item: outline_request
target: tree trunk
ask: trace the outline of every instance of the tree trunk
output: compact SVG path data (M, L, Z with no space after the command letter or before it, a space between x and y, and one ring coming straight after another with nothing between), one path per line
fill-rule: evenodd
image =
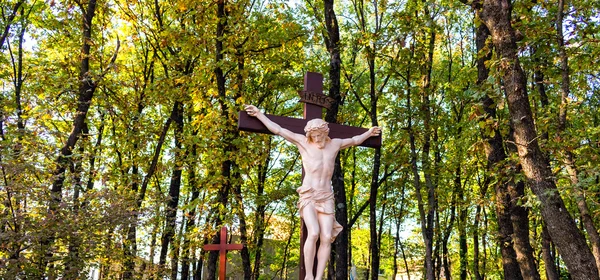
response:
M467 280L468 255L467 232L466 234L468 210L466 206L461 203L466 200L464 198L464 193L460 192L458 200L461 201L459 213L458 225L459 243L459 280ZM476 251L477 252L474 247L474 255Z
M293 218L289 220L293 221L290 227L290 230L286 244L284 249L283 256L281 264L281 269L279 272L279 279L288 279L288 275L287 264L289 258L292 239L294 238L294 233L296 226L296 224L299 219Z
M241 188L241 184L235 182L233 189L236 202L237 202L239 223L240 231L240 240L241 244L248 245L248 234L246 220L246 216L244 212L244 207ZM250 263L250 254L248 248L248 246L244 246L240 253L242 260L243 279L248 280L252 279L252 269Z
M393 214L395 226L394 250L393 267L393 271L392 275L397 275L399 270L398 261L399 263L398 257L401 253L404 263L408 280L410 280L410 271L407 262L402 243L400 239L400 227L403 219L405 203L405 188L406 184L402 184L402 186L399 192L400 196L400 208L398 211L396 207L392 207Z
M271 158L267 151L267 157L264 163L259 164L258 169L257 204L257 208L254 219L254 243L256 247L254 262L254 266L251 279L255 280L259 279L260 273L260 267L264 240L265 228L266 227L265 222L266 207L267 201L264 200L264 188L266 183L267 175ZM269 139L268 150L270 152L270 140Z
M172 118L175 124L174 135L175 146L173 158L173 168L169 188L167 199L167 204L165 208L165 227L161 239L161 249L159 257L159 266L164 267L166 263L167 255L169 251L169 246L171 243L171 266L175 268L175 269L171 271L171 278L176 280L177 276L178 257L175 253L178 249L173 241L175 234L176 219L179 202L179 197L181 186L182 168L183 162L182 158L183 148L182 142L184 121L183 123L183 105L180 101L175 101Z
M140 181L139 169L139 165L138 161L132 159L131 180L127 183L131 185L131 192L135 197L134 213L131 222L129 223L123 247L124 255L124 270L123 277L125 280L133 278L133 273L135 268L135 264L133 260L137 252L137 245L136 236L138 218L137 213L145 194L146 186L142 185L142 192L138 193ZM149 57L149 51L146 51L144 57L144 66L143 76L144 82L142 87L138 94L136 114L133 117L132 123L138 123L140 117L145 106L144 98L147 85L153 81L154 75L154 60ZM147 175L153 176L163 143L171 122L171 118L168 118L163 129L156 148L152 162ZM124 166L121 158L121 154L117 149L118 166ZM133 151L137 152L139 148L138 142L133 141ZM134 126L132 134L136 135L139 130L138 126ZM126 178L126 172L121 168L121 177ZM114 138L116 136L114 124L112 128ZM90 187L90 181L87 186Z
M83 20L83 34L82 38L83 44L81 52L81 59L79 77L79 91L76 113L75 112L71 133L61 149L55 162L56 166L52 176L51 199L48 208L48 215L50 220L54 220L60 206L61 201L66 169L69 165L74 148L81 135L87 115L97 84L92 78L90 71L90 55L91 45L93 41L92 36L92 21L94 17L96 8L96 0L90 0L87 6L87 10L82 10ZM44 254L38 271L44 275L49 260L53 255L52 246L56 237L56 233L54 232L42 239L42 254Z
M454 226L454 222L456 218L456 210L457 206L462 209L462 199L458 200L459 197L462 197L463 190L461 176L461 169L460 167L461 163L459 162L455 172L453 183L454 187L450 209L450 216L449 221L445 222L446 226L442 238L442 266L444 270L445 279L451 280L451 269L449 260L450 254L448 248L448 244L451 233ZM462 130L460 127L457 137L461 137L460 136Z
M432 253L432 239L433 231L430 226L430 223L427 222L429 215L426 214L425 209L425 204L421 192L422 187L420 179L420 173L417 158L416 138L414 129L412 127L412 122L411 117L409 117L408 124L409 137L411 154L411 164L413 175L413 181L415 188L415 192L417 199L422 235L425 245L425 261L426 277L432 277L426 280L434 280ZM407 101L408 111L412 111L409 95L407 95Z
M538 143L532 114L526 89L525 75L520 65L517 53L516 37L510 21L511 17L511 4L506 0L485 0L478 14L490 31L495 48L502 61L499 66L503 77L510 115L514 126L514 136L518 151L520 161L531 188L540 201L541 213L548 226L549 233L557 246L570 272L575 279L600 279L596 267L594 258L585 240L565 206L563 201L559 194L550 169L549 162L540 149Z
M420 170L419 171L418 157L416 143L416 132L413 126L413 120L412 113L414 109L412 104L410 79L411 75L410 71L406 74L406 79L409 84L407 86L406 100L408 116L407 119L407 130L409 134L410 156L410 162L413 179L413 185L415 189L415 194L417 198L417 207L418 209L420 226L425 248L425 258L424 256L426 276L425 274L426 280L433 280L434 274L433 270L432 249L432 236L433 230L429 226L427 215L425 211L425 206L426 206L421 193L422 188ZM425 153L425 145L429 145L429 138L424 138L424 142L423 153ZM414 43L411 47L412 55L414 55Z
M369 221L370 235L371 269L371 280L378 280L379 275L380 257L380 252L377 228L377 201L379 186L379 175L381 155L381 148L376 148L373 158L369 200ZM376 81L374 48L370 48L368 52L369 75L370 79L370 110L371 126L378 126L377 107L378 93L376 89Z
M154 151L153 157L147 172L138 191L137 183L135 181L135 177L132 186L132 190L136 196L136 200L134 206L136 210L132 216L132 220L128 228L125 246L125 265L123 276L124 279L133 279L134 275L135 265L134 259L137 252L137 241L136 243L137 226L139 219L139 215L138 210L140 209L145 198L146 191L150 180L153 177L158 165L158 162L163 145L171 123L174 119L177 107L175 103L170 115L165 122ZM136 170L131 171L136 174Z
M407 276L407 280L409 280L411 279L410 275L410 271L408 263L406 256L405 251L401 243L400 244L400 248L406 271Z
M530 243L529 236L529 220L528 209L520 205L521 201L519 201L525 197L525 183L522 181L518 181L510 184L508 187L508 192L511 198L510 203L512 228L514 232L513 237L513 245L521 273L524 280L540 280L540 275L534 257L534 251ZM520 168L516 170L520 172Z
M575 154L568 148L563 150L563 161L570 179L573 188L581 218L585 230L588 235L597 268L600 268L600 236L592 218L584 195L579 184L578 170L575 164ZM559 114L559 123L558 130L559 136L566 133L567 122L567 115L569 103L568 99L570 94L570 71L563 33L564 7L564 0L559 0L556 23L558 44L559 50L559 55L561 63L561 75L562 79L561 86L561 102Z
M182 265L181 280L188 280L190 271L190 263L196 259L192 254L190 235L196 226L196 206L195 206L185 214L186 220L184 238L182 248L182 259L181 261ZM191 157L191 163L188 167L188 180L192 193L190 200L190 204L194 204L199 197L200 192L199 184L195 167L197 163L196 158L198 157L197 152L197 144L193 143L189 149ZM194 130L193 136L196 137L198 133L198 130Z
M81 270L83 269L85 265L80 253L82 243L84 242L83 237L79 235L80 231L80 227L78 225L74 225L67 235L68 245L68 252L65 260L63 277L66 279L79 279ZM81 205L79 202L81 191L83 190L81 181L83 169L81 161L83 160L80 156L71 160L70 168L69 170L72 175L73 195L71 211L71 215L76 218L80 215ZM83 155L84 153L84 147L81 143L81 141L89 141L89 131L86 123L83 129L80 144L78 148L79 155Z
M212 224L216 230L223 224L223 218L227 215L226 211L230 193L232 188L232 171L235 163L228 156L235 148L233 142L236 132L235 125L229 123L229 115L230 109L227 101L226 82L226 76L221 65L224 61L224 44L227 22L226 4L224 0L217 0L217 18L215 48L215 64L214 73L216 80L219 106L222 118L225 122L224 125L226 129L222 132L223 144L223 158L221 164L221 186L217 194L216 203L219 207L219 213L215 215ZM216 274L217 260L219 255L218 251L210 251L207 263L207 279L212 280L216 279ZM216 244L220 242L220 237L218 232L213 239L213 243Z
M480 271L480 259L479 236L479 228L481 221L481 215L482 207L479 203L476 207L473 228L473 272L475 280L482 280L483 278Z
M491 51L483 53L486 48L486 42L489 35L489 31L485 25L479 24L476 29L476 47L478 55L477 64L477 80L476 84L481 87L488 78L489 70L485 64L491 57ZM487 139L486 155L488 161L487 168L489 169L492 163L496 163L504 159L505 155L502 144L502 140L497 130L496 130L493 137L484 133L483 139ZM481 279L479 268L479 227L481 212L481 206L479 203L476 208L475 220L473 230L473 252L474 257L473 264L475 279ZM496 107L494 101L488 96L484 96L481 101L487 118L493 119L495 117ZM506 263L511 263L510 260L505 260L505 258L510 258L511 255L504 255L505 251L501 250L502 255L503 271L507 270L505 266ZM484 199L488 185L485 181L480 192L480 199ZM466 268L461 270L461 280L465 280L467 276ZM461 253L466 254L463 250L461 246ZM464 249L466 252L466 245Z
M509 248L502 245L502 251L505 279L512 277L516 279L525 279L536 280L540 278L536 267L531 246L529 240L528 211L517 203L524 196L523 187L523 182L514 182L515 179L501 180L496 187L497 214L500 236L500 241L504 240L513 245ZM488 159L488 170L495 175L495 168L503 168L499 165L507 158L503 145L503 140L499 129L494 129L493 136L489 136L484 132L487 144L486 151ZM491 58L491 51L479 58L477 62L478 68L478 77L477 84L481 86L488 77L489 71L484 63ZM485 25L481 24L477 27L476 39L478 52L484 50L489 31ZM492 98L487 95L481 100L487 117L495 123L496 115L496 106ZM513 174L506 174L512 177ZM517 168L518 173L521 168Z
M515 250L513 246L513 236L514 232L511 220L511 197L508 191L507 181L500 181L495 188L496 206L496 213L498 225L498 241L502 256L502 261L504 273L504 279L509 279L522 280L523 278L520 269Z
M467 238L467 233L466 233L468 217L468 206L465 202L464 192L464 188L460 187L456 196L458 206L459 210L458 220L457 227L458 225L459 251L459 279L463 280L467 279L468 253ZM474 246L474 255L479 252L475 248Z
M432 179L432 172L430 156L432 131L431 122L430 93L431 89L431 75L436 35L434 29L431 29L428 42L427 51L428 51L422 71L422 81L420 110L423 120L423 145L421 158L422 168L425 180L425 185L427 189L427 213L423 212L421 221L425 246L425 258L426 280L435 280L435 266L433 253L434 229L434 219L437 206L436 207L437 200L435 197L435 185ZM425 13L429 13L427 8Z
M348 259L349 237L348 233L351 229L348 226L348 214L343 172L340 161L339 153L335 162L334 171L332 178L332 186L334 190L334 199L336 207L335 212L335 217L337 221L344 229L338 235L332 246L328 275L336 279L348 279ZM324 0L324 17L327 34L324 39L328 51L330 56L329 65L329 92L328 96L334 100L330 110L326 111L325 121L332 123L337 123L337 118L340 106L343 104L340 92L341 76L341 66L340 39L339 28L334 8L334 0Z
M546 270L546 275L548 280L559 280L560 276L559 272L555 263L556 259L555 255L552 253L554 252L551 245L551 242L546 225L543 223L542 230L542 236L541 234L542 242L542 258L544 262Z
M18 217L22 215L21 204L22 200L18 190L13 188L23 182L19 179L22 167L19 167L6 170L7 164L0 159L0 166L4 183L4 189L6 193L6 198L2 200L4 208L0 216L2 220L0 227L0 236L11 236L13 237L3 239L3 245L1 251L5 252L8 256L9 261L3 265L6 273L2 274L6 277L14 276L22 269L18 267L18 261L21 257L21 252L26 243L18 241L26 234L23 230L23 222ZM17 166L23 159L23 137L25 134L25 122L23 118L23 109L22 100L23 86L25 79L23 75L23 47L24 37L28 24L27 20L29 13L25 14L24 8L22 5L23 0L15 4L14 10L8 17L5 28L5 32L0 41L0 49L2 49L3 42L8 34L9 28L18 12L20 15L20 30L15 34L18 34L17 55L15 60L10 43L6 44L9 52L12 65L14 93L14 102L16 109L16 119L17 125L16 138L13 138L14 143L10 146L8 159L16 161ZM4 110L0 108L0 131L1 139L4 143L8 143L3 130L3 121L11 118L4 114ZM3 97L0 97L0 103L6 104Z

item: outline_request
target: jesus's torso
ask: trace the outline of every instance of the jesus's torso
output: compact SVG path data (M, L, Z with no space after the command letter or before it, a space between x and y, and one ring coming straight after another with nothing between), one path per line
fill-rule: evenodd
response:
M304 143L298 146L302 159L304 171L304 176L302 186L305 187L309 187L316 191L331 192L331 181L335 163L335 159L339 150L339 145L333 138L327 142L323 148L319 148L315 143Z

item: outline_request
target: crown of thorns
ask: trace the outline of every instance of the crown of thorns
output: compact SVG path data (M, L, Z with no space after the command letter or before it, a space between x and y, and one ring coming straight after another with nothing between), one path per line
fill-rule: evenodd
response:
M304 129L305 133L307 133L315 131L322 131L327 133L329 132L328 123L320 119L313 119L308 122Z

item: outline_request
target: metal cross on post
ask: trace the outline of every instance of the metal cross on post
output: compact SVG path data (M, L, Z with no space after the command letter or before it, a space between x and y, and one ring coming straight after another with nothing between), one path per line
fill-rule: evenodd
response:
M287 129L295 133L305 134L304 129L308 121L317 118L322 118L323 108L329 108L333 100L323 94L323 77L321 73L307 72L304 78L304 91L299 91L300 101L304 103L304 118L302 119L278 116L267 114L266 115L270 120L278 124L283 128ZM261 121L254 117L249 116L246 111L239 111L238 129L240 130L261 133L274 134L265 127ZM368 130L364 128L329 123L329 137L334 138L350 138L364 133ZM304 263L304 256L303 250L307 235L305 226L302 220L301 227L300 274L300 279L304 279L306 274ZM381 136L369 138L359 146L376 148L381 146ZM316 269L316 261L314 267Z
M220 244L208 244L203 246L203 249L207 251L219 251L220 256L219 267L219 280L225 280L226 274L226 257L227 251L232 250L242 250L244 246L243 244L227 244L227 229L225 226L221 228L220 235Z

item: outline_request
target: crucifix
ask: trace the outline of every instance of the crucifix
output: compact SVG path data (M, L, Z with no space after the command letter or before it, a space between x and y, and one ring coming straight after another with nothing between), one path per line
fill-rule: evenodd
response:
M374 126L370 129L334 124L329 124L322 120L322 108L328 108L334 100L323 95L323 77L320 73L307 72L304 78L304 90L299 92L301 100L304 104L304 118L300 119L264 114L253 105L246 105L245 110L239 113L238 129L252 132L276 134L295 144L301 154L303 165L302 187L298 188L299 198L298 206L302 222L301 238L300 279L321 279L330 253L331 244L341 229L341 225L335 221L334 212L335 207L331 185L331 180L335 159L339 150L353 146L381 147L380 128ZM307 272L317 277L306 277Z
M219 244L208 244L203 246L203 249L207 251L219 251L220 256L219 267L219 280L225 280L226 274L226 257L227 251L234 250L242 250L244 246L243 244L227 244L227 227L223 226L220 232L220 240Z

